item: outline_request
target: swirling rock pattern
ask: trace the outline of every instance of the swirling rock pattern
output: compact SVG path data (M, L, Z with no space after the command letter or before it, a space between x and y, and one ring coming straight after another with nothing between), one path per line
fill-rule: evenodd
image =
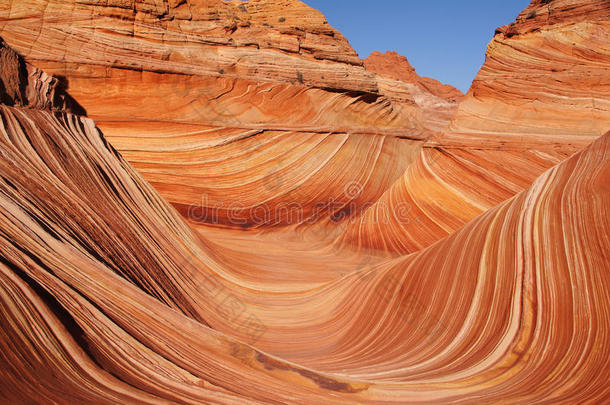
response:
M477 88L498 89L500 81L485 75L498 60L493 43L528 38L521 48L532 54L557 51L534 45L544 36L561 36L573 28L581 39L571 45L571 62L605 79L607 49L598 36L604 32L607 2L535 1L510 29L501 28L491 44L487 63L446 132L430 132L434 123L422 122L412 83L379 69L375 76L354 60L340 60L311 51L292 52L297 70L309 63L359 70L372 84L368 89L349 79L332 89L266 72L244 68L238 76L205 72L206 60L163 65L162 48L185 56L184 49L208 46L222 54L256 46L238 43L240 29L269 33L275 19L307 21L301 2L274 2L284 7L269 14L271 2L251 0L247 3L78 1L70 8L54 1L1 4L3 33L28 59L65 76L81 107L66 93L66 81L31 66L0 41L0 307L0 401L11 403L602 403L609 397L609 276L610 136L595 132L609 124L604 111L581 100L591 94L604 103L610 98L605 86L593 86L578 68L563 78L543 105L528 103L531 89L517 86L523 68L505 76L516 79L512 98L478 97ZM525 113L483 132L469 127L463 117L474 101L482 105L519 103ZM342 46L349 46L320 19L314 20L306 31ZM544 119L556 105L565 113L561 122L528 122L528 108L538 109ZM404 109L397 105L398 96L384 93L383 81L404 84ZM173 42L176 21L192 21L184 41ZM126 32L130 46L132 54L114 54L113 46ZM541 82L554 76L534 63L528 73ZM262 58L289 50L257 44ZM492 117L479 112L467 120L483 127ZM537 21L531 10L543 10L555 7L546 20ZM111 134L107 140L91 118L84 117L85 109ZM558 95L561 88L577 88L573 98ZM89 53L65 44L86 43ZM499 63L506 72L513 62L508 57ZM520 133L535 124L539 131Z
M274 44L262 45L266 38L286 24L306 34L304 38L289 30L280 34L290 38L309 39L321 46L329 40L336 55L355 55L346 40L326 23L321 15L298 2L161 2L109 3L77 2L70 8L51 1L30 0L3 6L1 23L8 42L51 73L68 77L70 90L117 148L188 220L204 225L274 229L301 221L321 222L318 232L337 247L374 250L379 254L392 256L416 251L448 235L473 218L527 187L539 174L577 151L608 129L608 51L604 41L607 35L608 2L556 1L544 4L533 2L531 8L548 11L554 16L545 27L529 11L522 13L507 35L501 27L490 45L486 63L445 132L457 94L416 76L409 64L396 55L374 55L363 63L322 56L309 45L291 53ZM235 56L233 70L211 65L244 52L252 52L252 59ZM286 204L300 207L295 219L286 219ZM329 82L308 81L308 68ZM362 190L356 197L344 191L353 182ZM246 36L258 44L252 47L237 40Z
M161 403L243 403L286 402L295 398L312 398L322 402L326 395L311 389L319 382L333 388L330 392L356 390L352 385L277 360L208 328L202 310L213 302L202 298L195 288L205 291L208 281L197 265L201 245L177 215L104 140L90 120L64 114L54 116L47 112L21 110L2 106L2 141L1 224L0 301L3 308L0 368L0 397L12 403ZM238 388L224 389L234 384L244 368L258 371L245 373ZM248 386L264 387L266 379L267 388L257 394L248 394Z
M375 201L405 169L414 150L431 135L417 114L417 105L399 106L379 92L376 76L366 69L344 37L328 25L323 16L299 1L253 1L109 2L77 1L68 6L62 1L29 0L0 5L0 24L4 38L27 59L50 73L68 78L70 93L81 103L116 148L183 214L203 207L219 214L209 221L227 225L227 207L238 200L247 212L263 202L273 214L262 222L247 217L247 227L286 224L276 205L287 202L299 204L308 218L319 204L345 200L343 189L348 182L367 182L367 189L357 204ZM321 209L320 218L334 214L333 209Z
M91 121L71 115L2 107L2 171L0 217L2 250L0 300L5 315L2 319L1 396L10 402L171 403L290 403L307 400L311 403L448 402L503 401L512 403L552 401L556 403L600 402L609 395L607 383L609 321L607 315L609 228L607 210L610 205L610 134L537 179L529 189L470 222L457 233L416 254L360 268L336 280L301 291L256 287L218 268L213 252L104 140ZM256 345L268 348L268 354L239 342L254 332L234 317L237 305L244 306L265 332ZM227 287L232 301L216 298Z
M552 1L535 1L509 26L499 28L488 48L486 61L468 93L460 103L448 129L440 135L427 138L419 156L400 179L361 218L350 225L342 236L341 245L357 243L378 250L405 253L414 252L453 232L473 218L527 187L540 174L590 143L610 129L610 56L607 39L610 35L610 3L603 1L556 0ZM391 206L390 212L408 212L399 216L383 216Z

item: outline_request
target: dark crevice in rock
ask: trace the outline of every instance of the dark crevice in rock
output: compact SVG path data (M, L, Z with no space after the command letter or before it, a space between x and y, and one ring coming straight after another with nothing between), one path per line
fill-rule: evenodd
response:
M9 106L54 111L69 112L86 117L86 110L73 98L67 93L68 85L68 79L62 76L52 77L26 63L22 56L8 46L4 40L0 37L0 103Z

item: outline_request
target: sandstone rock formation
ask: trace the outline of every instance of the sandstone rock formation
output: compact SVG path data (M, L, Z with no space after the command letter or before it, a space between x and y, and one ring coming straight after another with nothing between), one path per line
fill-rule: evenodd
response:
M288 54L278 47L250 47L236 40L243 28L250 38L266 38L285 22L304 30L319 42L331 41L337 54L355 55L343 37L333 31L319 14L296 1L284 8L261 0L244 3L197 1L165 4L160 12L144 2L118 7L80 2L69 8L52 1L31 0L3 6L3 33L11 44L48 71L68 78L70 90L117 148L183 215L193 222L242 228L267 228L304 222L322 222L315 233L349 248L368 248L391 255L416 251L455 231L469 220L527 187L542 171L562 161L608 129L607 49L604 45L608 8L605 2L563 1L531 6L553 10L564 19L522 35L504 35L501 28L490 46L486 63L447 131L439 134L456 104L445 102L407 81L415 79L409 66L392 73L380 62L376 76L354 61L325 59L306 49ZM329 69L346 75L348 82L331 75L328 83L293 79L309 65L322 78ZM252 60L235 56L235 71L209 69L210 63L219 63L218 55L238 55L252 51ZM553 57L570 67L558 76L548 66ZM367 211L365 215L337 229L337 221ZM222 31L241 18L249 19L250 25ZM539 88L556 89L532 100L536 82ZM505 97L504 77L511 77L510 96ZM379 236L379 221L394 223ZM300 207L295 220L287 204ZM293 21L284 16L289 8L296 17ZM292 62L275 67L287 56ZM387 215L401 211L399 220ZM488 95L484 91L504 85ZM259 67L250 70L247 60ZM355 183L356 192L345 190ZM185 9L197 10L193 17ZM581 19L591 13L591 21ZM521 60L530 65L514 65ZM63 44L48 48L47 43Z
M0 101L3 105L70 112L83 114L84 110L72 97L65 92L65 82L60 78L52 76L24 61L22 57L12 49L0 38L0 83Z
M391 250L403 253L414 252L453 232L474 217L526 188L543 171L570 156L610 129L610 55L607 40L610 35L610 4L606 1L555 0L551 2L533 1L530 7L519 16L516 23L498 30L488 48L486 61L465 98L461 101L448 129L440 136L431 138L424 144L419 157L404 174L363 216L348 228L342 238L342 244L358 243L380 250ZM536 9L539 15L551 13L553 17L537 21L535 28L531 16ZM378 222L384 222L386 231L380 234ZM384 215L388 211L402 213L397 217Z
M610 34L610 4L606 1L578 0L535 1L519 15L516 22L498 29L488 48L486 61L451 124L451 139L458 143L466 137L476 144L529 143L555 144L558 149L568 144L577 149L585 146L604 133L610 120L610 51L607 45Z
M426 77L420 77L410 64L407 58L394 52L387 52L383 54L374 51L364 62L365 66L368 71L376 73L379 90L393 101L395 105L412 109L414 103L418 107L415 111L417 119L427 128L433 131L443 131L455 113L458 102L462 99L463 95L459 90L449 85L445 85L434 79Z
M403 171L417 146L430 135L417 117L415 103L408 108L395 108L391 100L379 94L376 77L365 68L345 39L328 25L321 14L298 1L257 1L117 2L77 1L68 6L60 0L29 0L0 5L0 24L5 39L29 60L50 73L68 78L69 90L101 128L115 147L171 202L183 212L199 208L204 197L206 207L221 207L217 222L226 223L227 207L237 200L248 210L264 203L278 213L277 204L287 201L299 203L310 217L320 202L344 201L344 183L370 181L376 184L360 197L361 202L375 201ZM287 222L275 215L263 222L271 224ZM415 142L400 142L403 137Z
M57 1L27 0L0 4L0 101L0 401L10 403L337 403L602 403L608 396L609 277L610 135L608 72L607 25L610 6L606 1L534 1L511 28L500 28L489 47L487 62L447 128L427 100L445 100L449 92L416 77L408 64L391 71L380 56L374 66L359 61L343 37L327 25L323 17L297 1ZM547 59L571 66L559 76L545 68ZM534 101L532 84L547 86ZM229 60L233 70L217 71L222 60Z
M244 124L267 123L281 119L282 126L292 122L315 126L315 117L292 116L295 111L268 111L265 98L300 98L301 115L314 114L325 97L330 104L343 93L345 100L337 100L338 108L326 107L349 116L343 119L349 125L396 126L394 115L378 121L378 111L364 116L358 108L350 114L342 111L361 96L373 104L378 97L378 89L373 75L365 70L357 55L341 35L329 26L321 14L297 0L272 1L256 0L247 2L218 0L204 1L76 1L67 5L57 0L29 0L1 5L0 14L4 38L28 59L52 74L61 74L70 79L71 93L82 102L101 123L109 119L126 120L134 115L159 119L168 116L175 119L179 111L182 121L215 121L223 110ZM202 108L217 108L208 115L204 109L194 118L179 110L193 103ZM145 96L146 104L127 103L116 94ZM163 110L169 100L183 103L174 106L171 112ZM155 92L137 83L156 83ZM111 108L123 103L122 115ZM226 95L233 95L230 101L218 106ZM107 97L105 108L98 102L101 97ZM319 89L339 90L329 94ZM273 109L279 105L278 101L270 103ZM62 45L49 48L49 43ZM247 101L262 99L255 104Z
M348 274L304 289L263 283L253 284L218 259L220 248L195 235L180 217L105 140L92 120L69 113L2 105L0 207L0 304L3 308L0 367L0 397L12 403L162 403L370 403L506 401L536 403L600 402L609 394L606 382L608 321L605 294L610 284L607 272L599 271L607 266L610 195L610 132L582 152L539 177L529 189L472 221L459 232L416 254L374 264L363 261Z
M437 80L432 78L419 76L406 57L392 51L388 51L384 54L377 52L373 52L368 58L364 60L364 64L367 70L381 76L406 83L415 84L420 88L440 98L450 101L456 102L460 101L463 96L462 92L451 85L443 84Z

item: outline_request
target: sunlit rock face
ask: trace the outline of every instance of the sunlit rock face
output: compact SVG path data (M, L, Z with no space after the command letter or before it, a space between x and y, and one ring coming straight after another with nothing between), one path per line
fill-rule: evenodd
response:
M459 101L463 96L462 92L450 85L440 83L439 81L432 78L424 77L419 76L406 57L391 51L387 51L386 53L374 52L364 61L365 67L370 71L387 78L394 80L418 85L422 90L426 90L433 95L448 101Z
M608 273L610 185L610 133L543 174L525 190L475 218L458 231L417 253L384 260L362 254L351 262L326 262L327 269L310 267L306 277L269 262L263 269L243 261L231 248L198 235L140 174L110 145L91 119L45 104L33 105L15 92L17 88L41 89L43 93L29 92L27 100L45 99L48 75L22 76L24 62L3 45L0 54L3 65L0 119L0 305L3 315L0 319L0 398L9 403L218 403L222 404L261 403L478 403L483 401L517 403L601 403L610 395L606 379L609 323L607 293L610 283ZM55 94L60 100L69 97L61 87ZM325 251L311 252L311 262Z
M606 1L534 1L512 24L498 29L487 50L486 61L465 98L461 101L449 127L440 135L428 138L418 158L384 195L341 235L341 245L359 244L381 251L414 252L453 232L477 215L521 191L546 169L558 163L587 145L610 129L610 50L607 45L610 34L610 4ZM379 232L379 222L386 223L385 232ZM413 73L407 72L402 75L411 78ZM387 216L388 211L401 214Z
M28 60L52 74L61 74L69 78L71 94L80 100L87 110L102 126L108 121L149 121L153 124L172 122L272 128L358 128L416 128L421 126L392 112L389 102L380 97L374 74L366 70L358 56L341 34L329 26L322 14L299 1L226 1L222 0L164 1L91 1L27 0L0 4L1 23L5 40Z
M416 74L406 59L395 54L375 54L362 63L340 34L327 25L322 15L297 1L26 1L0 3L0 244L0 403L344 404L349 403L603 403L610 395L607 378L610 325L607 294L610 288L610 138L607 31L609 4L605 1L534 1L512 25L500 28L490 44L485 65L466 96ZM549 61L566 69L554 73Z
M31 0L0 4L1 25L6 41L32 62L52 74L66 77L71 92L116 148L185 216L197 209L205 214L189 215L196 222L236 227L266 227L298 222L285 219L283 203L297 203L312 223L340 212L355 196L344 192L347 183L358 182L365 191L358 193L357 212L365 202L373 202L402 174L424 140L431 136L418 115L416 103L400 108L380 92L375 74L367 71L345 38L328 24L322 15L299 1L215 1L147 2L41 1ZM254 218L249 212L264 203L269 212ZM238 221L233 221L234 202L239 202Z
M479 145L505 143L513 144L533 142L545 145L554 144L558 148L570 145L580 149L607 131L610 117L610 50L607 45L610 34L610 5L607 1L555 0L551 1L533 1L512 24L499 28L488 48L486 61L454 118L451 125L451 138L453 142L472 141Z
M452 86L443 84L436 80L431 78L419 76L409 62L407 58L394 52L387 52L383 54L379 52L373 52L364 62L365 66L368 71L376 73L379 90L391 99L396 106L413 110L419 120L424 126L432 131L443 131L455 113L457 106L463 95L460 91ZM414 103L416 108L412 109Z
M533 3L510 27L501 28L491 42L485 64L468 95L461 101L458 91L416 74L406 59L395 54L375 54L361 62L344 37L328 25L321 14L300 2L233 1L139 2L76 2L70 6L62 2L31 0L2 5L2 30L7 42L46 71L67 78L69 90L127 160L190 222L208 227L277 230L292 226L302 239L331 241L336 248L366 249L382 256L414 252L448 235L479 214L523 190L544 171L579 150L608 129L608 51L605 45L608 8L606 1ZM302 236L314 223L317 227L313 236ZM542 19L544 12L551 13L553 19Z
M2 4L1 12L4 38L29 61L34 61L49 73L65 75L69 80L71 92L101 125L108 121L148 121L152 128L168 122L251 126L260 125L288 128L335 126L398 126L406 123L390 112L383 118L384 102L378 102L378 89L373 74L366 71L345 38L329 26L321 14L298 1L210 1L152 2L41 1L30 0ZM321 115L322 110L335 113ZM357 103L362 98L368 103Z

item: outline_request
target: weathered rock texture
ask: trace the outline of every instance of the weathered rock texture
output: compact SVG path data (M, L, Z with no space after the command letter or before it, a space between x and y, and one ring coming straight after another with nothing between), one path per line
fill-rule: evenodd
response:
M86 113L71 96L66 93L65 78L50 76L43 71L25 62L21 56L11 48L0 38L0 101L3 105L70 112L81 114Z
M520 14L515 23L499 28L488 48L486 61L451 124L451 139L459 143L466 139L479 145L489 144L542 142L563 145L570 143L581 148L607 131L610 117L610 52L607 41L610 36L610 5L609 1L575 0L555 0L551 1L533 1L529 7Z
M295 0L274 1L258 0L248 2L216 0L176 1L104 1L88 0L68 2L42 0L4 3L3 10L4 17L14 21L20 18L29 18L15 27L11 21L4 34L5 39L12 38L17 50L33 41L37 45L24 54L30 59L42 59L70 64L89 61L95 65L147 71L158 71L172 73L237 77L245 77L262 81L300 81L297 69L301 69L302 82L316 86L371 92L377 91L372 75L365 71L357 55L342 36L328 24L320 13ZM62 46L41 48L46 44L64 42ZM27 38L28 34L38 33L38 38ZM45 22L45 29L41 29L41 20Z
M534 2L520 15L515 23L499 29L488 48L486 61L468 93L461 102L448 130L438 137L428 138L419 156L400 179L359 219L349 226L342 237L345 243L370 246L383 251L414 252L453 232L471 219L524 189L546 169L558 163L587 145L610 129L610 50L607 39L610 35L610 1L555 0L551 2ZM553 16L533 23L534 12ZM380 233L379 222L392 225ZM398 212L402 214L388 216L386 212Z
M254 276L224 257L229 249L196 235L169 204L110 146L92 120L64 112L0 105L0 305L3 315L0 319L0 399L10 403L311 403L315 404L467 402L556 403L602 402L610 394L606 379L610 325L607 308L608 274L610 183L610 133L568 160L544 173L525 191L474 219L458 232L415 254L382 261L361 255L346 274L279 284L263 273ZM280 277L285 270L267 266L268 271Z
M113 1L107 2L89 1L28 0L0 4L3 37L29 60L53 74L62 74L70 80L71 92L102 125L107 120L129 120L133 116L164 121L170 119L190 122L223 121L218 115L227 114L245 125L274 123L288 126L292 124L313 126L328 125L394 127L407 124L389 110L383 117L384 102L378 102L378 88L373 74L365 70L361 61L345 39L329 25L321 14L297 0L272 1L256 0L247 2L215 0L171 1ZM299 113L281 106L289 101L300 106ZM321 108L336 112L319 117ZM186 108L196 109L196 116L185 113ZM168 104L172 105L171 111L164 110ZM361 96L367 103L357 103ZM321 91L331 88L339 92Z
M432 78L419 76L406 57L392 51L388 51L384 54L377 52L373 52L364 62L366 69L379 75L400 82L413 84L437 97L450 101L456 102L461 100L463 96L462 92L451 85L443 84L437 80Z
M406 64L394 72L378 60L377 73L367 72L346 42L321 16L299 2L141 1L23 1L0 4L0 26L7 42L25 56L29 65L0 41L0 309L0 403L305 403L310 404L381 403L603 403L608 397L610 250L610 139L608 113L607 1L534 2L511 28L501 28L490 45L487 62L447 130L439 133L443 119L427 122L417 94L450 103L444 90L425 87ZM572 66L559 77L547 69L546 58ZM66 88L91 117L68 106ZM531 82L547 86L533 101ZM551 7L546 19L529 16ZM48 67L51 77L31 65ZM99 120L104 136L90 117Z
M458 102L462 99L463 95L459 90L449 85L445 85L434 79L419 76L409 62L407 58L394 52L387 52L383 54L374 51L364 62L365 66L368 71L376 73L378 85L381 92L392 100L395 105L414 111L416 117L427 128L434 131L443 131L455 113ZM413 104L418 107L413 109Z
M235 228L261 228L267 231L293 225L299 238L318 240L322 236L339 248L370 249L382 256L415 252L454 232L471 219L526 188L543 171L567 158L610 127L608 115L608 50L603 39L607 37L608 2L559 1L530 7L551 10L562 18L522 34L504 34L501 28L489 47L487 61L470 92L462 102L448 132L438 132L447 122L426 100L439 100L451 110L456 105L438 96L456 98L443 89L431 91L403 57L374 55L367 63L377 74L367 72L359 62L324 58L310 47L290 54L276 46L254 48L236 40L244 29L252 40L267 38L276 28L271 20L291 24L312 36L317 44L333 42L336 54L352 55L344 38L330 28L321 15L298 2L272 3L260 0L246 3L196 1L172 3L103 4L78 2L69 7L54 1L29 0L3 6L2 32L30 59L68 78L70 88L119 151L192 223ZM321 79L327 69L359 71L345 77L365 77L369 87L335 80L332 85L290 79L279 73L299 70L310 64ZM206 66L219 61L219 55L235 55L250 50L256 69L238 68L247 58L235 57L235 72L210 71ZM558 82L545 57L572 65ZM532 82L553 90L532 101ZM531 10L521 16L511 29L529 25ZM267 71L286 57L294 58L287 65ZM317 224L314 237L307 235L311 224ZM251 19L250 26L231 23ZM299 18L288 20L288 11ZM565 42L576 31L575 41ZM388 97L376 93L381 87Z
M487 61L451 123L449 131L442 132L456 104L436 96L447 95L416 78L404 59L389 54L379 59L393 59L396 63L376 61L378 74L371 73L355 60L325 59L310 47L292 53L273 45L259 45L284 23L299 28L317 44L333 44L334 55L355 55L343 37L330 28L321 15L298 2L282 3L260 1L159 3L160 9L139 2L119 7L82 2L71 5L52 1L27 0L2 7L3 31L7 41L46 70L67 77L71 91L120 152L190 221L204 225L274 229L279 225L321 222L316 233L342 247L374 249L382 255L414 252L454 232L471 219L527 187L543 171L565 159L610 128L608 75L608 2L557 1L545 4L534 3L512 27L517 35L498 32L489 47ZM527 18L533 9L552 12L548 25L528 28L535 18ZM245 36L258 43L258 48L238 41ZM235 69L219 65L227 57ZM393 223L381 233L379 222ZM250 19L250 26L235 24L243 19ZM299 208L295 215L291 210L292 203Z
M342 200L344 182L369 180L376 185L361 196L361 202L373 202L404 171L412 153L431 134L420 121L415 103L404 109L380 94L375 74L368 72L343 36L329 26L322 15L299 1L248 1L115 2L29 0L0 4L0 26L6 41L34 63L51 73L67 77L70 92L85 108L116 148L171 202L184 213L199 207L205 197L207 206L221 208L218 221L226 224L227 208L236 200L246 208L289 201L302 205L310 217L319 202ZM287 222L272 214L267 224Z

